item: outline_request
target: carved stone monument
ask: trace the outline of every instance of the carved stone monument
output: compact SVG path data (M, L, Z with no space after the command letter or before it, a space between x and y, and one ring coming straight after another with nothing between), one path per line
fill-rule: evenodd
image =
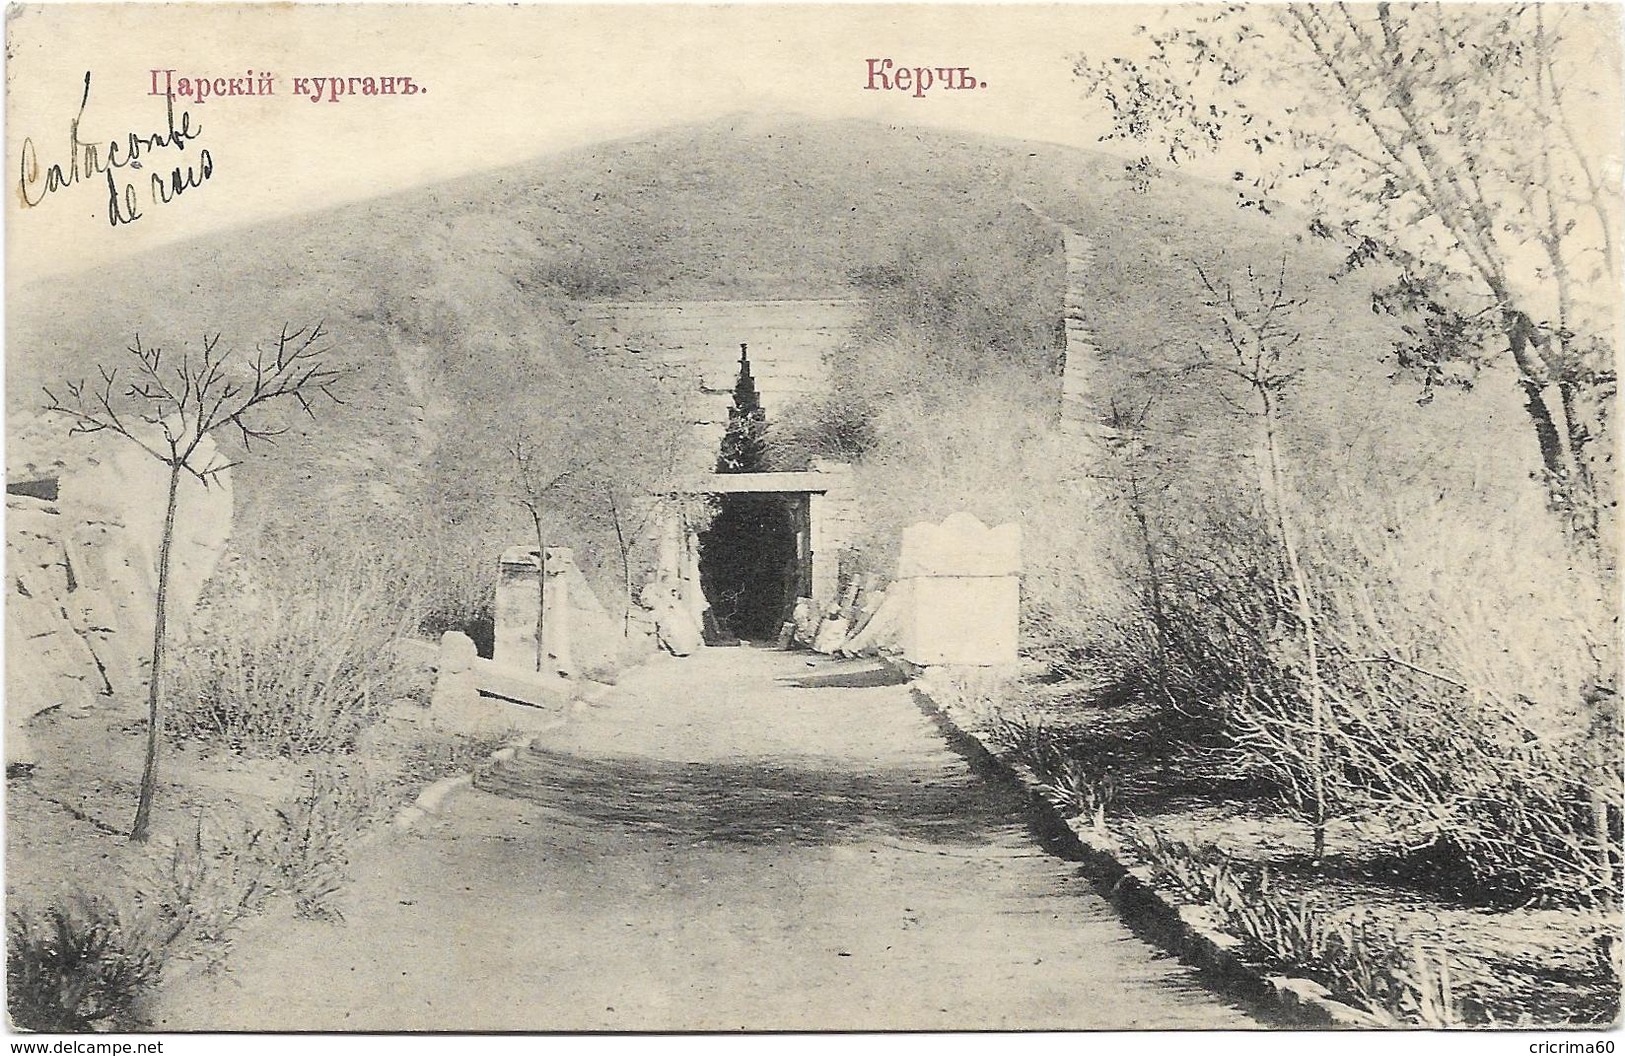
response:
M1016 663L1019 613L1020 527L1013 522L990 529L970 514L955 513L939 524L919 523L904 529L898 577L907 588L901 635L905 659L922 666L949 665L989 667Z
M539 561L536 548L520 546L507 549L500 559L495 604L493 665L507 671L567 678L592 677L613 669L626 641L619 620L610 616L576 565L571 547L547 547L544 561ZM538 587L538 578L545 578L545 601ZM538 653L538 614L539 610L541 639Z

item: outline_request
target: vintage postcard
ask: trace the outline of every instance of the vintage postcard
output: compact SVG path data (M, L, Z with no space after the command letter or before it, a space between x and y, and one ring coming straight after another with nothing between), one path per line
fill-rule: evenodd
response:
M1621 9L1613 5L18 4L6 20L5 542L6 992L12 1032L827 1032L1607 1029L1619 1023L1622 806L1615 357L1620 343ZM1547 1053L1613 1051L1586 1033Z

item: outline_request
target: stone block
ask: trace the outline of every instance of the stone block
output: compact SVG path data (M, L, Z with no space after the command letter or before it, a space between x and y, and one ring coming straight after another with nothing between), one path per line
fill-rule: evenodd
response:
M998 666L1018 662L1019 582L1015 577L937 577L914 579L909 613L904 622L903 645L905 659L920 665Z
M700 623L694 618L691 610L682 601L680 588L667 576L647 584L640 596L640 601L650 613L655 625L655 636L658 646L676 657L688 656L704 644Z
M599 678L619 668L628 645L628 638L622 617L622 603L617 599L615 604L606 605L592 588L572 557L562 571L569 584L567 598L569 608L570 652L578 674Z
M476 660L473 667L477 687L484 695L530 707L562 712L575 688L570 680L546 673L524 672L503 668L483 660Z
M1020 527L1011 523L990 529L969 514L955 513L938 525L922 523L905 528L899 564L899 580L908 585L899 634L905 659L921 666L964 666L987 667L1013 665L1018 662Z
M7 600L6 641L6 711L24 721L45 710L61 707L72 713L84 713L107 685L94 655L57 608L47 600L10 595Z
M127 442L105 441L97 445L96 460L68 468L61 476L59 504L76 544L86 539L79 526L111 521L119 525L115 532L94 533L109 550L102 558L112 575L117 562L139 573L142 600L148 605L155 592L157 559L167 501L168 467ZM184 473L179 483L169 586L167 624L175 640L183 638L205 585L225 551L232 530L233 496L229 470L212 477L208 487ZM195 464L206 466L226 461L206 437L194 454Z
M500 558L494 609L494 639L493 662L500 667L533 672L537 670L537 621L541 608L540 581L540 562L535 548L514 547L505 551Z
M940 524L918 523L904 529L899 565L898 578L929 576L1002 576L1019 574L1021 570L1021 538L1019 525L1011 523L989 529L973 516L960 512L951 515Z
M836 652L847 639L848 623L845 617L838 613L826 617L820 625L814 639L813 648L816 652L830 654Z
M430 721L437 728L453 732L469 733L482 732L501 727L501 708L496 702L480 697L475 668L477 651L472 639L462 632L448 631L442 636L437 678L430 704Z
M16 711L8 711L7 717L4 749L5 761L8 776L15 770L32 770L38 761L38 754L24 722Z

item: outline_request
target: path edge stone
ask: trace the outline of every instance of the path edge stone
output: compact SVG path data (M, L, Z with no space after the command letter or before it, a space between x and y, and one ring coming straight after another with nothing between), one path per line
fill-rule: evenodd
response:
M1085 874L1135 933L1211 977L1224 990L1255 1002L1289 1028L1379 1029L1383 1025L1368 1013L1336 999L1324 985L1307 978L1266 973L1243 957L1243 942L1210 923L1205 907L1175 902L1156 887L1148 869L1124 861L1115 839L1097 832L1082 818L1067 819L1045 798L1036 776L1026 769L1003 760L976 736L963 710L933 697L920 667L900 658L886 658L885 663L904 678L918 706L935 720L954 745L1022 791L1043 828L1041 837L1048 851L1079 863Z
M424 818L439 812L448 798L458 790L472 786L474 775L473 770L465 770L431 782L410 803L398 810L390 826L369 831L355 842L359 847L389 832L406 835ZM575 699L570 710L547 727L525 732L489 754L487 761L493 763L505 762L514 758L537 738L567 725L577 704L594 704L616 688L614 684L595 683L594 688Z

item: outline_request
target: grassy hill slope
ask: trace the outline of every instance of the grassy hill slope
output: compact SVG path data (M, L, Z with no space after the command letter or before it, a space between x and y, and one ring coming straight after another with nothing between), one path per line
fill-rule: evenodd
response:
M1237 212L1227 188L1170 177L1137 194L1116 159L1065 148L858 123L775 122L752 117L677 128L311 215L209 236L114 268L12 291L8 341L8 410L27 414L43 382L86 374L139 333L149 343L175 345L217 330L239 346L272 337L283 322L326 321L337 358L352 371L346 406L325 413L239 473L242 500L262 518L358 515L410 499L445 432L500 404L522 374L570 373L578 358L556 311L565 298L796 297L834 294L922 246L941 258L973 246L954 279L1027 302L1042 296L1037 314L1059 316L1059 221L1084 233L1096 249L1096 268L1088 278L1088 322L1102 350L1095 387L1100 404L1130 403L1175 384L1153 370L1187 361L1196 341L1213 337L1191 261L1232 274L1248 263L1264 271L1281 266L1308 293L1318 361L1316 382L1297 403L1306 459L1352 437L1393 432L1398 413L1407 457L1443 458L1466 423L1483 421L1484 407L1407 409L1407 398L1372 400L1384 380L1392 322L1369 312L1367 286L1328 281L1337 259L1303 239L1301 221ZM1208 447L1228 445L1224 412L1196 396L1169 414L1167 427ZM1035 377L1052 373L1057 344L1027 334L989 354L1024 360ZM1504 453L1524 450L1519 424L1512 418L1494 444ZM1046 238L1056 247L1046 258L1030 248Z

